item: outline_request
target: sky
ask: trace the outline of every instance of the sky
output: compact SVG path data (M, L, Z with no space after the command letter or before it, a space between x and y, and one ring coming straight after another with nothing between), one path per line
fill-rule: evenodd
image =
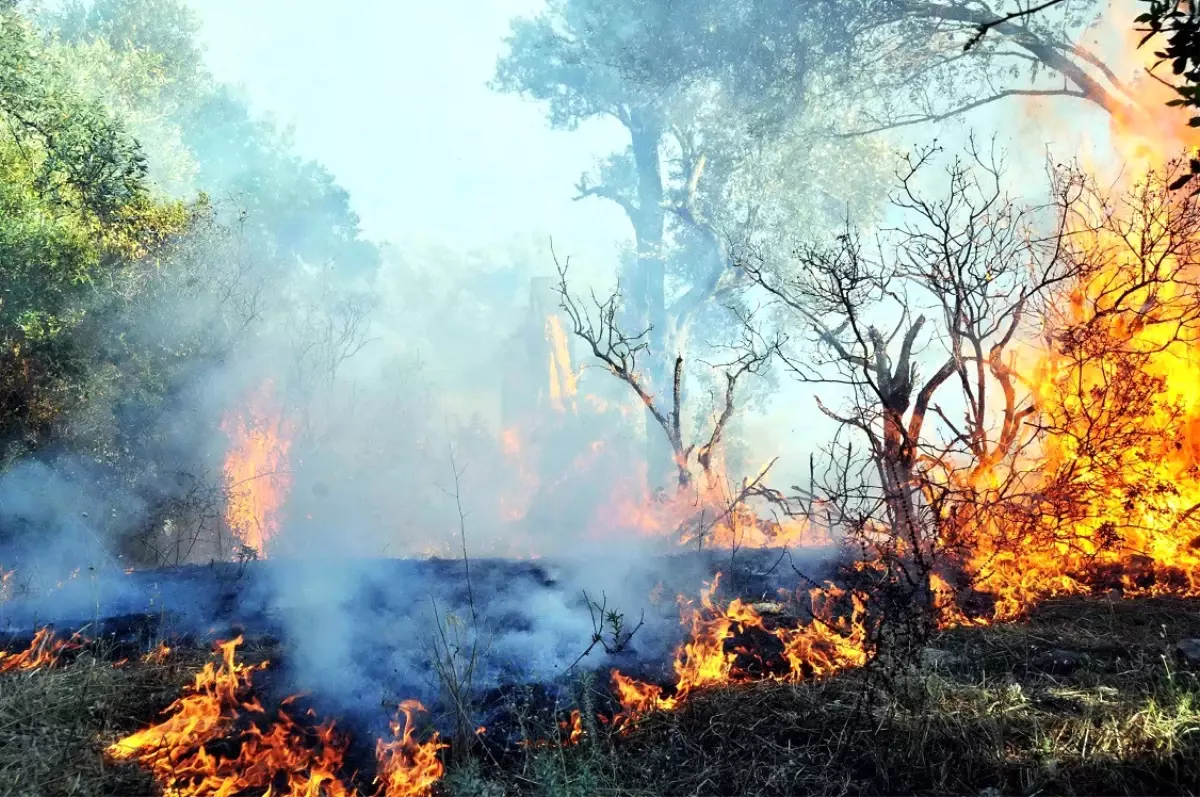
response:
M242 87L255 109L293 127L298 152L324 164L347 190L369 238L399 242L416 238L472 247L498 243L529 231L554 236L556 245L577 257L611 258L614 241L630 234L620 213L597 202L572 202L575 181L598 157L623 144L615 125L593 124L574 132L550 131L538 105L516 96L498 94L487 87L512 17L537 11L539 0L439 0L433 3L408 0L352 0L342 3L283 0L191 0L201 19L209 66L219 79Z

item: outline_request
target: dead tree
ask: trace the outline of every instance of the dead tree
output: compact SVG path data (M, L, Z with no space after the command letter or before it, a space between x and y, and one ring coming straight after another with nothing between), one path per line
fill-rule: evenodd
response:
M1016 341L1037 331L1042 301L1072 276L1071 262L1063 256L1063 208L1075 200L1075 182L1063 181L1054 195L1057 224L1037 233L1039 208L1019 208L1003 194L998 158L972 147L970 162L954 157L937 198L928 197L916 184L938 153L934 148L906 158L892 202L906 219L900 227L880 232L872 253L849 228L830 245L805 245L796 252L796 269L782 274L751 258L740 264L751 279L784 307L816 348L809 354L781 344L774 352L786 369L800 381L843 389L847 398L839 408L817 396L817 407L839 426L825 479L798 493L801 503L814 504L868 551L901 601L921 610L914 621L927 625L933 613L932 577L944 568L949 549L963 542L957 532L968 509L978 518L980 504L1001 506L1027 485L1018 477L1001 484L980 477L1003 470L1035 436L1028 422L1035 411L1030 390L1020 383L1012 353ZM857 458L850 435L866 444Z
M592 308L587 308L570 292L567 280L570 258L561 262L554 256L559 279L555 289L561 300L561 306L570 321L572 332L588 346L594 358L632 390L662 430L670 446L677 475L677 485L680 492L692 486L692 464L693 457L706 475L710 473L714 452L721 443L728 423L735 413L738 384L743 377L760 373L768 360L770 349L761 345L762 339L749 323L742 324L746 330L734 357L726 362L714 365L724 376L725 386L718 413L706 438L699 442L685 443L682 427L684 363L683 354L677 354L674 359L669 397L649 392L646 375L639 368L639 357L649 349L649 327L634 335L620 329L616 319L622 306L619 288L602 300L593 292L590 297Z

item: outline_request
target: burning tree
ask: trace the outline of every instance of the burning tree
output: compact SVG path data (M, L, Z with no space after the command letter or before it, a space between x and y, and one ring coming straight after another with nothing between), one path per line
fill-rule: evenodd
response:
M1032 420L1038 408L1021 364L1022 342L1039 330L1048 298L1076 274L1076 264L1064 255L1066 211L1079 195L1078 181L1067 175L1056 182L1052 203L1044 207L1020 207L1003 193L999 158L972 145L969 159L955 157L948 166L942 192L932 197L920 182L938 152L931 148L905 158L893 204L905 216L901 226L881 232L872 252L853 229L839 235L831 245L804 245L796 252L797 268L786 272L749 256L740 265L805 330L815 347L811 355L800 355L785 339L773 352L789 373L802 382L843 389L846 398L840 407L818 397L817 406L838 428L826 473L792 498L792 511L819 511L861 546L880 590L897 594L884 608L917 608L904 614L921 632L944 606L943 585L960 577L951 570L972 548L974 531L981 523L1010 523L1028 506L1029 474L1023 454L1036 442ZM865 442L865 452L856 452L847 432Z
M1195 515L1200 504L1197 402L1192 394L1199 374L1197 324L1200 319L1200 210L1194 197L1173 194L1169 187L1186 167L1177 163L1145 174L1114 201L1087 182L1066 223L1069 233L1062 252L1075 278L1061 301L1047 307L1048 333L1037 371L1038 430L1041 440L1036 515L1023 525L996 526L978 540L972 565L981 586L1004 597L995 614L1010 617L1045 595L1115 588L1127 593L1196 592L1200 547Z
M280 516L291 481L287 455L291 444L291 428L275 401L272 382L268 379L252 397L248 407L229 413L223 425L224 431L230 436L232 445L225 459L226 493L226 522L247 555L254 557L265 557L272 537L279 531Z
M714 394L711 423L690 442L684 435L684 401L685 361L682 353L674 356L670 394L655 393L639 361L649 350L649 327L635 334L621 330L618 320L622 304L619 288L603 300L592 293L590 309L570 292L567 281L569 261L556 260L559 276L557 289L572 332L588 346L593 357L632 390L662 432L669 445L677 479L674 501L668 500L680 513L683 526L700 517L701 529L696 535L702 545L706 523L711 528L735 520L741 505L764 474L732 496L722 494L725 474L721 465L720 450L728 424L736 412L739 386L745 377L760 374L768 363L771 347L756 328L752 316L743 316L743 333L739 342L730 346L731 356L725 362L709 363L723 378L725 388L719 396ZM697 467L701 478L696 483Z

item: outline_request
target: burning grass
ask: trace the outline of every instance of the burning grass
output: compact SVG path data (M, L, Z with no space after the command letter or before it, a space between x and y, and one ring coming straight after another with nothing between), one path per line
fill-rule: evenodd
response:
M636 681L618 672L613 672L613 686L625 711L616 721L622 727L651 710L674 710L694 689L762 679L792 682L866 664L869 656L865 621L865 597L830 585L810 590L806 595L811 621L782 623L763 616L757 608L736 597L723 610L712 601L720 580L719 576L701 594L701 606L684 606L684 624L691 626L688 640L677 652L673 667L677 680L668 696L660 686ZM834 605L849 602L849 614L836 617Z
M868 670L854 670L812 683L764 682L696 691L674 711L651 713L626 735L586 737L580 746L531 752L531 758L502 770L469 764L448 773L447 790L456 797L519 792L557 795L1034 794L1180 794L1200 791L1200 678L1173 658L1175 641L1200 635L1200 603L1156 598L1114 602L1073 598L1044 604L1026 622L943 631L921 665L895 676L887 686Z
M266 710L254 692L254 674L268 667L269 661L248 664L238 659L237 650L244 640L240 637L219 644L220 660L207 662L158 722L116 740L103 753L115 762L135 762L152 772L163 793L175 797L202 797L244 794L289 795L296 797L353 797L361 793L343 771L350 740L330 719L317 724L312 712L299 716L290 697L274 712ZM414 738L414 715L424 709L419 703L409 700L399 707L404 720L391 723L393 738L376 742L377 767L373 794L383 797L421 797L442 775L437 734L425 743Z
M596 718L607 684L581 680L575 711L513 713L529 743L502 750L485 744L463 757L413 734L412 706L399 718L397 739L380 741L381 781L308 777L305 792L267 780L221 791L214 783L190 792L198 795L369 794L392 787L459 797L512 794L567 795L798 794L1176 794L1200 792L1200 669L1181 660L1174 649L1181 639L1200 638L1200 603L1194 600L1069 598L1043 603L1021 622L941 631L917 666L895 670L855 669L799 684L777 681L695 688L674 710L652 712L620 733ZM116 764L104 749L148 736L146 729L178 715L180 688L193 697L200 682L241 685L259 668L263 650L231 669L227 659L216 665L209 653L183 648L166 657L133 657L119 668L88 649L56 668L11 672L0 678L0 797L163 793L160 768ZM218 771L217 757L254 759L238 770L242 779L277 762L268 741L290 726L298 740L312 730L296 709L297 723L254 734L245 723L273 717L238 687L225 696L238 699L241 734L236 745L228 733L206 746ZM186 786L188 767L205 759L181 744L170 774ZM339 752L338 745L310 744L310 763ZM443 759L449 763L445 778L433 784Z
M88 650L62 666L7 673L0 677L0 797L58 797L68 795L148 795L156 793L149 774L137 768L112 766L99 754L104 744L118 735L140 727L178 696L179 690L199 667L204 654L184 653L161 660L134 661L119 667Z

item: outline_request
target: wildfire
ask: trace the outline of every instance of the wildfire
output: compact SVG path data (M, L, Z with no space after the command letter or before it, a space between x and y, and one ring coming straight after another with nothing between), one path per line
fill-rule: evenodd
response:
M550 346L549 361L549 396L551 405L557 412L563 412L567 409L563 399L568 399L573 412L578 411L574 401L577 391L577 380L571 364L567 336L560 318L552 314L546 318L546 337Z
M29 646L19 653L8 653L0 650L0 673L48 668L57 664L62 653L79 648L85 640L76 635L67 640L58 639L50 628L42 628L37 631Z
M105 750L110 760L135 762L149 770L169 797L207 797L236 794L252 788L269 797L355 797L358 792L339 775L348 741L337 733L331 721L306 729L281 708L272 722L265 722L266 712L250 692L254 673L267 667L267 662L251 665L239 662L235 653L243 638L218 644L222 655L220 665L208 662L182 696L166 710L164 720L113 743ZM443 772L436 753L441 747L436 738L422 745L412 738L411 716L421 705L411 702L402 707L406 717L402 735L394 742L379 741L379 797L423 797ZM210 744L235 738L235 756L210 752Z
M984 500L1019 475L1030 496L1019 518L964 505L945 525L943 544L956 543L973 588L995 599L987 609L968 613L956 603L956 588L936 572L928 577L940 626L999 623L1019 617L1045 598L1115 588L1128 596L1154 594L1200 595L1200 344L1200 314L1192 315L1200 288L1200 214L1191 200L1164 191L1166 177L1153 171L1171 156L1160 114L1146 119L1114 111L1112 135L1136 178L1123 184L1134 200L1115 207L1085 200L1068 223L1070 255L1084 264L1040 342L1028 342L1018 358L1041 418L1032 452L1019 462L966 468L947 462L945 480ZM265 714L249 693L254 667L235 661L236 640L224 644L222 666L208 665L163 721L112 745L109 756L147 765L170 795L230 794L246 788L267 789L266 794L354 795L338 776L346 746L329 723L307 732L282 711L265 732L241 719ZM612 671L612 685L622 707L618 728L649 711L674 709L697 689L761 679L796 682L864 665L872 652L867 630L868 596L830 584L795 595L812 619L797 624L736 598L723 607L714 602L719 576L700 594L699 605L684 601L681 621L689 633L673 658L674 683L666 688ZM719 455L693 489L662 500L625 484L596 518L597 529L630 528L654 535L676 534L681 543L727 548L831 544L831 535L792 518L766 521L745 505L745 492L730 491ZM286 487L287 431L271 404L269 382L245 414L234 415L225 428L235 442L225 466L231 485L256 485L230 504L228 522L246 545L262 551L274 534ZM377 794L386 797L426 795L443 774L438 737L416 742L413 719L421 704L408 700L392 725L393 739L377 741ZM560 319L547 317L549 406L560 413L606 408L591 396L577 403L578 386ZM500 443L529 493L541 484L522 460L528 448L518 428L505 429ZM240 751L230 759L208 752L206 746L240 729ZM566 744L577 744L584 734L580 712L559 724ZM0 658L0 670L20 668L43 653ZM524 504L509 510L511 518L524 516Z
M291 482L288 467L291 429L273 398L273 383L268 379L251 398L246 406L230 412L222 424L222 429L231 439L231 446L225 460L224 471L228 494L225 518L228 526L242 544L264 559L271 540L278 531L281 511Z
M688 639L677 651L673 667L677 679L669 695L658 685L638 681L613 670L612 684L624 711L616 723L623 726L650 710L672 710L695 689L764 678L785 681L798 681L865 664L869 655L865 622L866 598L831 585L806 592L813 620L799 626L769 625L755 607L735 597L723 610L712 601L720 580L720 574L701 592L700 607L684 602L683 621L691 627ZM746 644L755 636L773 638L780 649L774 661L763 659L761 651L768 646ZM840 610L839 603L848 603L849 613Z

